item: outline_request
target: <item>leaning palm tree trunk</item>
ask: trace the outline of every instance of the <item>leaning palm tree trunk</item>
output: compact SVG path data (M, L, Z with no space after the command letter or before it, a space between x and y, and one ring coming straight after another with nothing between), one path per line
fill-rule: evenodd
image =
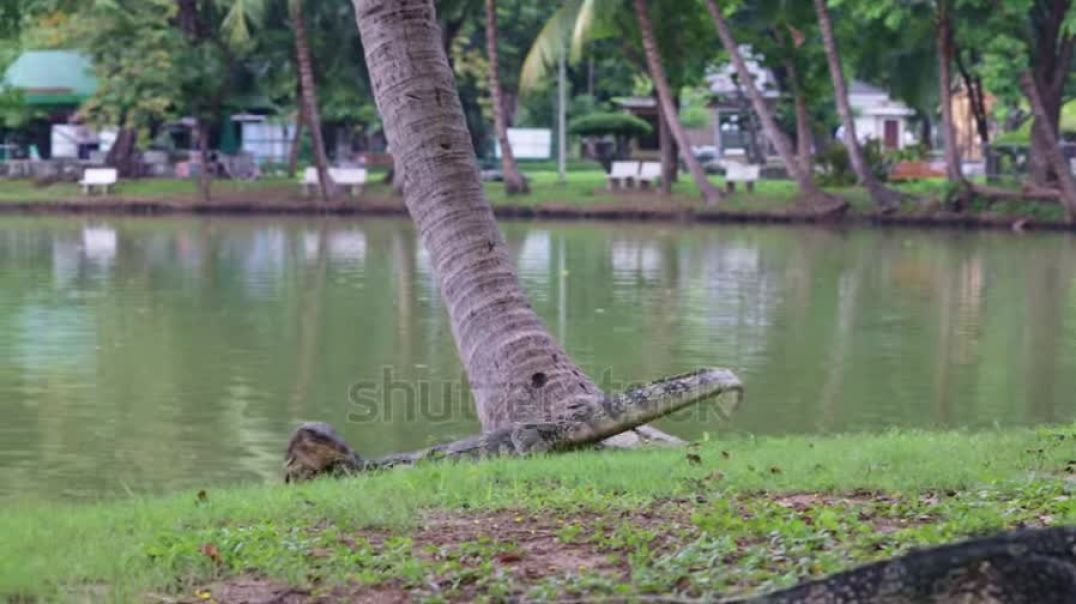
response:
M691 152L690 142L680 121L662 63L646 0L634 0L635 11L642 37L644 51L649 73L657 90L661 111L686 164L707 205L711 205L722 201L721 192L710 183L701 165Z
M353 0L375 99L383 119L385 134L398 166L407 175L404 199L433 265L449 315L459 355L471 386L484 435L396 459L401 463L432 457L519 453L575 447L606 439L697 401L729 391L742 392L738 379L728 370L705 370L664 380L621 395L607 396L580 370L541 323L526 299L479 179L473 149L449 63L440 42L433 0ZM360 470L369 467L326 425L303 425L288 445L288 477L298 479L336 470Z
M303 127L305 122L304 112L302 108L301 96L300 95L299 107L295 113L295 130L293 136L291 148L289 149L288 164L288 174L289 178L294 178L297 172L298 166L298 162L301 149Z
M1076 182L1060 149L1059 142L1052 131L1049 125L1047 110L1040 91L1033 75L1030 71L1025 71L1020 78L1020 84L1030 103L1034 120L1033 125L1046 144L1048 150L1046 159L1059 177L1061 191L1060 200L1065 212L1066 220L1071 223L1076 221Z
M503 428L514 422L544 420L578 404L588 404L602 396L596 384L585 376L545 328L527 302L478 177L473 149L452 73L441 43L432 0L354 0L373 90L397 168L408 176L403 196L434 267L451 322L460 357L471 384L480 422L485 431Z
M767 136L773 144L790 174L797 183L802 197L807 204L835 211L843 209L847 205L823 193L814 181L810 172L804 169L797 159L790 141L778 126L772 111L766 104L743 58L721 11L714 0L706 0L706 6L712 17L719 37L723 46L728 53L742 85Z
M289 0L288 6L293 28L301 95L302 112L311 133L314 155L322 198L326 201L335 195L335 186L329 174L329 164L322 134L311 54L306 32L305 20L303 14L302 0Z
M493 104L494 122L500 148L502 171L507 194L512 195L529 193L529 188L518 167L508 137L507 114L499 74L499 56L498 58L496 4L495 0L486 0L486 31L490 86Z
M866 188L877 206L885 211L893 208L900 200L901 194L884 186L869 166L862 148L858 141L849 96L848 89L840 59L826 0L814 0L814 5L821 31L829 69L835 93L836 105L843 129L845 145L854 171L860 184Z

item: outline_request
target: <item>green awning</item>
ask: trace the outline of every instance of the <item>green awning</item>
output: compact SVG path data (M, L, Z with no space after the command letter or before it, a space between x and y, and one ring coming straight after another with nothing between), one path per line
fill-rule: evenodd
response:
M54 106L79 105L97 91L97 82L91 61L81 52L70 50L34 50L23 52L7 70L4 76L4 85L22 91L26 104L38 106Z

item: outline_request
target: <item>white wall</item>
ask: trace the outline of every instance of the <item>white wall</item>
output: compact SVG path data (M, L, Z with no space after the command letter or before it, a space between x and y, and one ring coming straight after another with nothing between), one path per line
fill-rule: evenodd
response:
M257 163L270 162L284 163L288 160L294 136L294 125L290 123L248 122L241 122L241 150L252 155Z
M518 159L548 159L552 157L552 131L548 129L528 128L508 128L508 137L514 156ZM499 143L495 143L494 156L500 158L500 148Z

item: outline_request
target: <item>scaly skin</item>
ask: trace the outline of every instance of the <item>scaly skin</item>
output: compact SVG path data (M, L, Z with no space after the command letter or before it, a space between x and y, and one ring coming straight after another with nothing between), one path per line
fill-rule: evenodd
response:
M912 552L897 558L868 565L757 598L735 601L745 604L847 604L857 603L890 604L934 603L941 604L988 603L1021 604L1076 604L1076 526L1016 531Z
M297 428L289 441L285 465L286 482L300 481L324 474L342 474L412 464L422 460L440 459L477 458L500 455L519 455L576 448L598 443L606 438L634 428L708 398L735 391L737 406L742 398L743 388L738 378L730 371L723 369L704 369L692 373L671 377L604 398L598 403L582 405L569 409L566 416L548 422L519 424L423 450L392 455L376 460L364 460L326 423L308 423Z

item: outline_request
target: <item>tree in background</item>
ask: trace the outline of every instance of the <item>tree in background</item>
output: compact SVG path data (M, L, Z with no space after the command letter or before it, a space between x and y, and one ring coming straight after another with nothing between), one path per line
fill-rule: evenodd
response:
M714 0L705 0L722 45L728 54L756 114L759 118L766 134L777 150L788 172L796 182L803 202L814 210L828 213L842 211L847 208L847 203L826 194L817 186L810 170L806 169L798 159L786 134L779 128L772 112L767 105L744 60L739 47L721 10Z
M309 41L303 0L284 0L286 4L287 18L293 46L293 53L291 63L295 65L296 93L296 135L292 151L297 160L297 147L300 140L301 125L304 121L311 135L315 167L317 171L320 191L323 200L329 200L334 196L336 187L330 176L317 93L314 62ZM265 50L264 45L253 46L251 28L256 27L262 30L281 25L267 20L270 0L227 0L224 4L227 10L222 26L224 34L233 46L250 51L249 56ZM333 1L319 3L323 6L338 3Z
M690 142L678 115L678 110L665 73L648 7L646 0L634 0L634 10L639 26L648 71L656 89L660 111L674 138L686 165L700 191L704 201L708 206L722 201L723 197L718 189L710 182L701 165L692 152Z
M499 77L497 11L495 0L485 0L487 53L489 61L489 84L493 107L494 123L500 150L502 171L506 192L510 195L529 193L529 188L525 179L519 170L508 136L508 127L505 103Z
M312 55L307 37L307 29L304 14L304 3L300 0L288 0L288 6L294 38L299 79L300 103L301 108L300 115L305 119L312 137L315 162L322 198L328 200L335 196L336 187L329 173L329 162L325 146L320 112L318 102Z
M849 98L848 89L826 0L813 0L833 85L836 107L842 123L844 143L848 151L850 161L860 184L866 188L877 206L884 210L893 209L899 201L900 194L883 186L869 164L857 137L854 118Z
M951 68L955 52L951 1L939 0L936 7L935 20L935 37L939 68L938 73L944 143L944 153L947 177L950 182L956 184L966 184L962 168L961 157L953 114L953 105Z
M679 119L678 111L669 115L668 103L662 101L658 79L653 72L655 58L660 75L665 81L672 108L678 110L680 89L700 81L710 58L707 35L699 18L701 14L697 6L664 0L652 3L657 9L646 12L644 24L637 6L624 0L570 0L562 5L546 22L527 54L520 76L521 90L532 90L548 79L549 71L562 48L567 46L570 59L576 65L582 60L584 47L593 47L594 43L607 40L640 72L648 75L657 98L659 135L663 167L662 192L669 193L677 168L677 153L683 159L704 197L710 202L720 199L720 193L709 182L689 146L682 149L679 139L687 140L674 132L678 128L683 132L682 124L672 124ZM644 43L643 25L649 25L651 46L649 53Z
M1050 143L1060 141L1060 117L1066 94L1066 87L1072 67L1074 54L1076 50L1076 12L1073 8L1071 0L1024 0L1027 5L1026 21L1030 35L1027 41L1030 73L1040 94L1043 112L1033 114L1033 121L1029 162L1030 178L1032 183L1041 186L1054 185L1059 182L1060 175L1050 158L1053 154L1054 146Z
M175 101L182 96L181 81L184 73L176 58L188 52L187 42L169 21L170 16L174 16L175 3L171 0L149 0L129 3L97 3L71 21L73 29L70 33L72 40L82 46L97 67L98 88L94 96L86 102L79 112L93 124L119 126L117 137L105 161L124 177L136 176L135 160L139 140L146 140L165 121L182 117L182 107Z

